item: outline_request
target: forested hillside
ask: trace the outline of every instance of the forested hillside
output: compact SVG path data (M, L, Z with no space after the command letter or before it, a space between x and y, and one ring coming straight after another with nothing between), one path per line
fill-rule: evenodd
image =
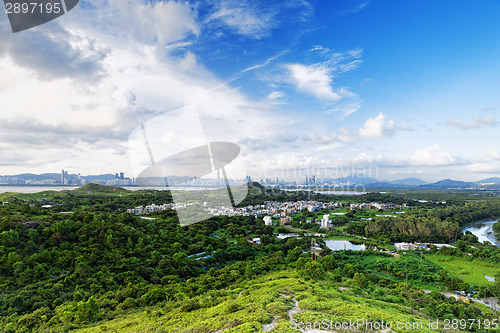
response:
M295 298L304 312L292 318L298 320L317 319L323 316L337 320L347 320L356 316L371 319L397 320L464 319L471 318L494 319L491 309L446 298L437 292L427 295L421 290L462 290L500 296L500 282L477 286L460 277L451 269L446 270L425 258L432 253L452 259L477 260L488 270L488 263L499 263L500 251L492 246L477 243L477 238L459 233L446 234L446 229L440 230L440 225L456 224L463 225L475 219L497 214L495 203L466 203L433 209L414 206L405 217L393 221L382 218L363 222L354 213L344 218L354 232L365 222L360 234L374 236L372 243L383 248L388 246L387 239L397 235L423 237L438 232L443 233L446 240L456 240L457 249L444 248L420 254L412 252L398 256L377 252L332 251L326 247L323 239L316 237L321 248L317 260L311 261L311 236L299 231L299 237L279 238L276 233L289 230L278 226L266 226L262 220L253 216L218 217L186 227L179 226L175 211L170 210L139 216L123 212L124 208L140 204L161 203L170 200L168 192L131 192L118 189L85 188L78 191L27 195L8 195L9 202L0 207L0 326L3 332L60 332L98 325L100 331L111 325L130 331L146 331L153 326L161 332L206 332L227 328L234 332L248 332L261 329L275 319L275 332L288 332L290 318L287 313L295 305L290 299ZM308 194L256 193L252 200L262 201L266 198L292 200ZM133 320L138 315L149 328ZM467 331L481 331L478 325L472 325ZM379 194L372 194L373 198L389 200ZM333 230L327 234L333 236L343 233ZM259 244L247 239L260 238ZM334 199L319 195L322 200ZM487 274L495 275L500 269Z

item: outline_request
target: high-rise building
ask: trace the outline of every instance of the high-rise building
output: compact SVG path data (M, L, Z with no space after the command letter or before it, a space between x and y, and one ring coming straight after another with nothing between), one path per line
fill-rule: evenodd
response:
M120 174L120 180L124 180L124 174L122 171Z
M61 176L61 184L63 184L64 186L65 182L65 173L64 169L62 169Z

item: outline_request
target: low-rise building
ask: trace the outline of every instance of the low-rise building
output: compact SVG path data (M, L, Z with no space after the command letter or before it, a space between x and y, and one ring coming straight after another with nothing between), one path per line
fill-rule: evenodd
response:
M272 222L272 217L270 216L265 216L263 219L266 226L270 226L274 225L273 220Z

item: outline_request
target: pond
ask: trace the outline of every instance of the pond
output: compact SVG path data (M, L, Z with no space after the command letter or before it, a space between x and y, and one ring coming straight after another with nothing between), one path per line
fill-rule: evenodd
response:
M367 248L365 244L358 245L354 244L349 241L345 240L326 240L325 243L327 247L334 251L345 250L363 251Z

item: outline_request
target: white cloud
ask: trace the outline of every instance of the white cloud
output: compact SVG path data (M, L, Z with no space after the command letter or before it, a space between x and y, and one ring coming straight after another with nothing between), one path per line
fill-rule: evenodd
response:
M482 118L479 116L474 116L471 122L467 123L461 121L456 118L453 118L447 121L447 125L461 129L465 129L480 128L486 126L495 126L497 122L494 118L495 117L490 116Z
M106 28L108 36L100 36L104 39L109 38L108 43L112 39L116 40L118 38L130 43L132 39L143 42L158 42L161 44L166 44L176 42L191 36L198 36L200 33L200 28L196 22L196 16L195 12L188 2L168 1L145 2L116 0L100 1L102 0L90 0L90 3L97 8L90 17L79 17L81 21L74 23L67 21L64 22L65 25L71 24L74 28L82 28L81 23L85 22L89 23L99 29ZM72 12L72 16L76 10L81 15L89 15L89 10L83 12L76 8ZM92 28L85 25L85 30ZM94 21L98 15L98 22Z
M267 36L276 23L275 20L275 16L278 12L272 6L260 8L251 2L226 0L217 3L215 12L211 15L207 21L207 23L214 22L218 22L229 28L238 34L257 39Z
M500 153L496 150L492 148L486 150L486 155L483 159L471 164L467 165L466 169L471 172L484 173L491 173L500 172Z
M176 41L185 38L190 32L196 35L200 35L200 30L195 20L193 11L187 2L184 3L172 1L164 2L156 2L151 6L144 4L137 6L137 17L131 22L137 22L137 18L142 26L142 31L154 31L154 36L158 39L160 43L167 43Z
M475 163L471 164L466 167L467 170L473 172L486 173L498 170L498 167L491 163L481 162L483 163Z
M360 101L354 101L356 102L345 103L341 103L331 108L324 113L329 114L337 114L339 115L339 119L342 120L346 118L360 109L361 107L362 102Z
M339 143L351 144L355 142L355 136L348 130L344 128L338 129L338 133L333 132L328 134L323 135L319 135L314 133L309 132L302 135L302 140L313 142L320 145L329 145L333 143Z
M299 90L312 95L321 99L328 100L335 103L341 99L341 95L333 90L331 86L332 80L329 69L325 67L309 66L298 64L287 65L287 67L290 73L292 82L297 88Z
M387 134L394 132L395 128L395 122L391 120L386 121L386 117L383 113L379 113L375 118L370 118L365 122L364 127L359 129L358 134L360 137L371 138L378 138L382 137Z
M259 2L248 0L222 0L215 2L213 10L206 19L205 23L210 26L219 33L223 33L223 28L227 28L232 32L248 38L261 39L270 35L271 31L281 23L278 17L286 17L287 23L294 22L300 23L308 20L313 12L313 8L309 2L305 0L293 0L275 3L271 2Z
M197 62L195 54L189 51L188 51L183 58L180 59L179 64L180 68L183 70L188 71L192 71L198 68Z
M425 148L416 150L413 154L409 159L410 164L416 166L438 166L451 165L456 163L458 161L450 153L443 150L438 144L434 144Z
M283 97L286 95L282 92L278 91L275 91L270 94L269 94L267 98L271 100L275 100Z
M492 149L487 149L486 151L488 158L488 160L500 160L500 154L497 150L490 148Z
M357 6L353 8L346 11L348 13L352 13L354 14L362 10L370 4L370 1L366 1L364 2L363 2Z
M347 51L345 54L337 51L331 50L320 45L316 45L310 51L315 52L314 56L318 57L321 60L315 64L307 65L297 63L285 65L289 75L289 80L298 90L313 96L331 104L335 103L344 98L349 98L356 99L357 95L344 87L340 87L336 89L332 88L333 78L340 74L348 72L358 68L361 63L360 57L363 51L362 49Z
M2 172L42 172L75 166L77 172L112 172L119 168L127 172L129 163L126 157L126 141L129 134L138 124L159 114L186 105L196 105L200 111L208 140L237 142L239 138L256 136L270 132L272 127L285 122L276 115L269 113L267 107L251 101L238 91L224 84L197 62L197 54L186 50L184 42L172 46L175 41L195 37L201 31L197 25L194 11L184 2L158 2L153 6L130 2L130 6L124 5L122 1L112 0L101 5L109 10L109 16L99 18L78 7L72 11L73 19L49 26L54 30L40 29L27 32L34 35L28 40L24 37L20 42L42 40L58 36L57 57L52 60L40 51L31 49L27 43L23 52L32 53L32 59L17 62L10 56L16 54L10 41L0 40L5 50L0 52L0 99L2 106L0 117L0 147L4 158ZM47 61L60 62L61 72L47 70ZM82 80L80 73L96 72L92 80ZM88 59L88 69L80 66ZM23 156L18 155L16 151L23 151ZM44 56L38 59L38 51ZM30 162L24 161L31 156Z
M270 103L274 105L287 104L283 99L285 96L285 94L283 92L279 91L274 91L267 96L267 101L268 99Z

